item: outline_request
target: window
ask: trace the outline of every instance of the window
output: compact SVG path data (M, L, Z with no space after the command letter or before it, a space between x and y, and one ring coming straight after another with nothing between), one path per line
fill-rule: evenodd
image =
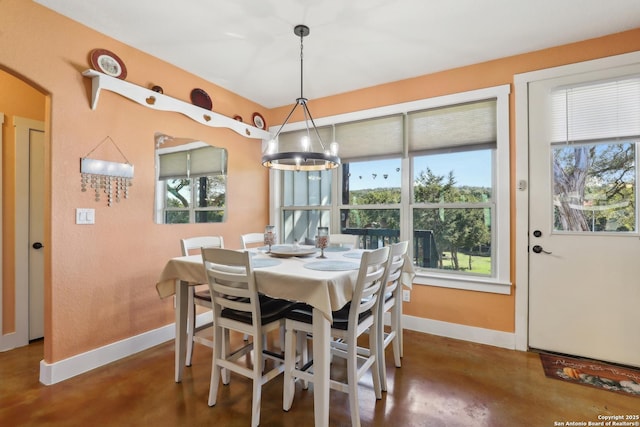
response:
M495 205L492 198L493 154L496 148L496 103L494 99L473 102L435 108L409 113L409 145L412 162L412 217L414 240L415 264L420 268L455 274L470 274L488 277L493 275L492 219Z
M223 222L225 216L226 194L226 150L210 146L200 142L180 146L178 150L167 149L166 151L158 150L158 194L156 219L161 223L171 224L180 223L200 223Z
M295 241L302 243L308 242L315 237L317 228L323 226L329 226L330 220L331 198L331 173L327 171L298 172L292 171L284 172L283 188L284 201L282 222L283 226L282 242L291 243Z
M350 162L342 165L342 175L343 179L340 229L342 233L360 235L360 247L367 249L373 249L399 241L400 233L401 179L401 158Z
M491 227L494 205L491 198L492 158L492 149L478 151L469 151L463 150L453 153L429 155L414 157L414 175L412 220L413 224L415 263L418 267L467 274L475 274L492 277L492 238Z
M340 144L341 167L310 179L306 172L272 172L273 205L272 220L281 225L288 239L291 229L311 239L318 225L329 226L331 233L358 234L361 248L374 248L402 240L410 241L410 250L417 273L416 283L500 293L510 293L509 268L509 173L508 104L509 86L501 86L352 113L315 121ZM296 134L296 123L280 134L289 137ZM322 183L315 182L313 192L309 184L315 178Z

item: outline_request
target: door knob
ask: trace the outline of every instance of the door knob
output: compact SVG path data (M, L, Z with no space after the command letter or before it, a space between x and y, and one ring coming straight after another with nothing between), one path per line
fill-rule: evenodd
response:
M534 237L540 237L542 236L542 232L539 230L535 230L533 233Z
M32 247L35 249L41 249L43 247L42 243L38 242L34 242L36 243L33 243Z
M532 249L534 253L540 253L551 254L551 252L547 251L546 251L539 245L534 245Z

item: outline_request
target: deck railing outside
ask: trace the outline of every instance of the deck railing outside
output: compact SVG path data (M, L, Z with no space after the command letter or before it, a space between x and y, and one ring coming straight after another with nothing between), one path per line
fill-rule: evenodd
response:
M361 236L359 237L359 247L362 249L375 249L393 244L399 242L400 231L395 229L375 228L344 228L341 233ZM413 251L414 265L422 267L437 268L439 260L435 239L431 230L414 230L413 235Z

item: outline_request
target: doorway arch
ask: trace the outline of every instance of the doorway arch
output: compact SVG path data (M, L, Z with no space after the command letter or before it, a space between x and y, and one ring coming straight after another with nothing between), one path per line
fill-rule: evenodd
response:
M29 321L28 310L29 304L28 281L29 275L19 270L26 268L19 263L24 260L16 253L16 246L28 241L29 218L18 214L16 208L25 195L18 189L18 171L24 161L24 150L19 150L15 129L16 122L20 126L25 123L40 123L41 132L45 132L45 141L49 141L46 121L49 102L48 94L39 87L18 74L4 68L0 64L0 92L4 94L0 100L0 112L3 116L0 139L0 187L2 195L0 206L0 216L1 222L0 235L2 243L0 247L0 324L0 352L29 344ZM43 182L44 192L49 193L48 186ZM44 170L47 174L50 168L46 165ZM43 316L45 325L47 316Z

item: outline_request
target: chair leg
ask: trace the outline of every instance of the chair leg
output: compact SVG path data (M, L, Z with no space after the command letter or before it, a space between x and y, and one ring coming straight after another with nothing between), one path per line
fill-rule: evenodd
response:
M401 317L401 313L397 306L396 306L392 312L392 324L391 326L394 333L393 343L393 348L394 360L396 368L400 368L401 366L402 346L401 348L402 334Z
M307 344L308 334L303 331L298 331L296 334L296 344L297 354L300 355L299 368L302 368L309 360L308 342ZM307 390L309 382L305 378L303 381L303 389Z
M377 363L380 381L380 387L381 391L387 391L386 364L386 360L384 338L385 340L384 323L382 322L378 322L381 323L377 325L377 340L376 347L371 348L376 348L377 354L376 352Z
M220 340L221 342L221 355L224 355L224 360L228 359L231 347L230 344L230 337L228 329L223 329L222 336ZM228 369L222 369L221 376L222 374L222 381L224 385L228 385L230 381L230 373ZM215 343L213 347L217 347L217 343Z
M404 356L403 351L403 331L402 312L403 314L402 305L402 301L398 301L397 314L398 323L396 336L397 336L399 348L399 356L402 357Z
M192 362L192 358L194 342L195 326L195 316L194 293L194 287L189 287L188 293L188 297L187 326L187 336L186 355L185 366L191 366Z
M357 347L356 343L348 342L347 359L347 376L349 401L352 423L352 427L360 427L359 405L358 394L358 377L357 354Z
M280 349L283 353L285 350L285 327L283 326L282 325L279 329L279 343Z
M256 356L257 360L254 364L253 371L253 384L252 407L252 418L251 427L258 427L260 423L261 396L262 386L262 382L261 378L262 374L263 359L261 351L256 351Z
M223 332L221 327L214 327L214 345L212 362L212 366L208 404L209 406L213 406L216 404L218 388L221 374L221 369L218 365L217 361L221 359L224 351L227 351L223 348L222 341L223 341L222 336Z
M285 333L285 365L283 383L283 411L289 411L292 405L295 389L295 381L293 377L293 371L295 367L296 358L296 347L294 333L293 329L287 329Z
M380 400L382 397L381 375L379 359L378 354L380 349L382 349L382 353L384 353L384 343L379 340L379 334L374 334L369 335L373 340L369 347L370 354L374 355L373 356L374 360L370 369L372 373L373 383L376 399ZM374 328L378 327L380 329L376 323L373 324ZM357 362L355 366L357 372ZM357 382L356 387L357 389ZM357 352L357 346L356 349Z

